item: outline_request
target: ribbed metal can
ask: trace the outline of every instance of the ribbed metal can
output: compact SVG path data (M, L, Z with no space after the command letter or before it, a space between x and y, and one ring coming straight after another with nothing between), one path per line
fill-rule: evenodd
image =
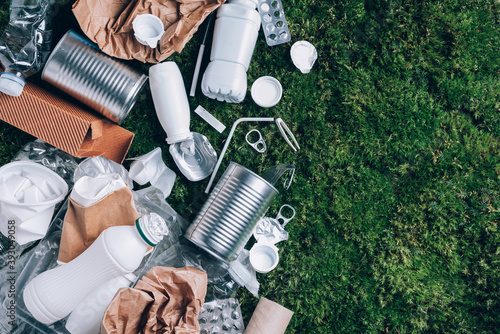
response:
M255 173L236 163L231 162L193 222L188 229L185 235L187 239L216 257L227 262L235 260L248 241L255 226L279 193L275 187Z
M122 122L133 107L142 88L147 80L147 76L135 69L105 54L92 42L73 31L69 30L61 39L53 50L47 61L42 73L42 79L53 85L110 119L118 123Z

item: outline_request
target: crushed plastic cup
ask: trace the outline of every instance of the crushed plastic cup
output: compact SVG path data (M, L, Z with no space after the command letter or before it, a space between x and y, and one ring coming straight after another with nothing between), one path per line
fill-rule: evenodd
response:
M135 37L140 44L146 45L152 48L156 48L158 42L164 34L164 27L163 23L160 18L151 14L144 14L136 16L132 23L133 28Z
M58 175L48 168L36 163L23 161L9 163L0 168L0 230L7 238L13 230L12 225L15 229L15 241L21 245L43 238L51 221L55 206L59 202L64 199L68 191L68 187L65 181Z
M274 245L270 243L263 241L258 241L250 250L250 262L255 271L261 273L267 273L273 270L277 266L279 259L278 248Z
M298 41L292 45L290 52L292 60L295 66L304 74L309 73L313 66L317 58L317 52L315 47L310 43L306 41Z

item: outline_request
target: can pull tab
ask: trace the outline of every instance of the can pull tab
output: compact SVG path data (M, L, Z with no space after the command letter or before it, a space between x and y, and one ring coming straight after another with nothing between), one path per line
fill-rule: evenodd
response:
M257 152L261 153L265 152L267 148L266 144L263 139L262 134L257 129L253 129L246 134L245 138L247 143L254 148ZM249 141L251 140L251 134L255 132L259 135L257 141L253 142Z
M291 206L287 204L284 204L280 209L275 219L280 223L283 228L294 218L296 213L294 208ZM284 216L282 212L284 208L288 208L292 210L293 213L291 217L287 218Z

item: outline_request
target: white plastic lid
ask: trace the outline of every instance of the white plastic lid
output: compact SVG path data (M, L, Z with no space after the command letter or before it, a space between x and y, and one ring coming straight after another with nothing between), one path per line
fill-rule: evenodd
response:
M310 43L306 41L298 41L292 45L290 52L292 60L295 66L304 74L309 73L313 66L317 58L317 52L315 47Z
M0 73L0 92L8 95L17 97L21 95L25 84L25 80L13 74L5 72Z
M280 100L282 96L282 87L279 81L273 77L269 76L264 76L257 79L253 84L251 88L251 95L255 103L263 108L267 108L275 106Z

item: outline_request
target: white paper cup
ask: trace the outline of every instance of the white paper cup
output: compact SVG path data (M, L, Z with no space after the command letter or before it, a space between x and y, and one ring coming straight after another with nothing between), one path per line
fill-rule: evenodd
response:
M132 23L134 32L134 35L139 43L146 45L152 48L156 48L158 42L163 35L164 31L164 27L163 23L159 17L149 14L143 14L136 16Z
M36 185L37 191L36 195L26 193L20 202L14 195L16 190L21 188L11 189L7 187L0 194L0 231L6 236L13 235L14 240L21 245L36 240L40 239L44 236L51 221L55 205L59 202L64 199L68 191L68 187L65 181L58 175L48 168L36 163L23 161L9 163L0 168L0 180L19 179L23 177L29 178L29 184ZM29 186L24 189L29 191L34 186ZM45 199L39 199L42 192Z
M249 258L252 266L256 272L263 273L267 273L274 269L277 265L279 261L278 249L275 245L265 242L260 241L255 244L251 249Z

